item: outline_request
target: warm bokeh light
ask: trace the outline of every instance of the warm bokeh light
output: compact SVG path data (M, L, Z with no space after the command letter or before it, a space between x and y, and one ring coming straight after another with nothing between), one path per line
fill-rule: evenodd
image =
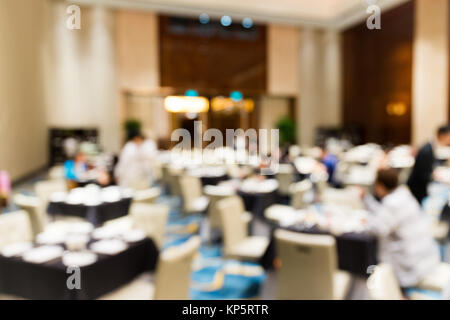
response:
M209 102L207 98L201 97L176 96L175 96L169 96L165 98L164 103L165 108L168 112L177 113L196 113L207 112L209 109Z

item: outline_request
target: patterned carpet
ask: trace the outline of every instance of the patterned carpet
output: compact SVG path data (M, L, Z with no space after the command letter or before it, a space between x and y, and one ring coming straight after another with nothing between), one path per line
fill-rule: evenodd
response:
M164 195L159 199L158 203L168 204L171 208L164 246L165 249L172 246L179 245L186 241L191 237L195 235L201 235L203 243L194 262L194 270L192 274L192 287L190 293L191 299L198 300L231 299L249 299L259 297L261 293L262 286L266 278L264 270L257 264L224 259L222 253L221 244L214 244L208 243L203 231L207 227L204 216L199 214L187 216L184 216L180 210L181 202L179 198Z

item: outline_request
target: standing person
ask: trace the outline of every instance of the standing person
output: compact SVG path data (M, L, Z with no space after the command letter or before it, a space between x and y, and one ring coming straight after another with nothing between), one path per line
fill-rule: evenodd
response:
M155 141L147 139L139 132L134 132L129 135L129 140L122 149L115 171L115 176L118 183L121 187L139 189L143 189L149 187L152 183L151 159L155 156L156 148Z
M426 143L419 151L416 157L415 164L408 180L407 184L412 193L419 203L421 204L423 200L428 194L427 190L428 186L432 179L432 175L436 164L436 150L440 147L450 147L450 125L446 125L441 127L437 130L436 137L433 141Z
M374 187L375 198L367 194L364 199L366 205L371 214L368 219L368 231L377 236L379 248L379 260L392 266L402 288L407 289L416 285L439 264L440 259L438 247L433 238L431 228L431 224L427 217L422 213L419 204L406 186L398 186L398 172L394 169L382 169L378 171Z
M9 200L11 192L11 181L8 172L4 171L0 171L0 212L2 207L7 207L9 204Z

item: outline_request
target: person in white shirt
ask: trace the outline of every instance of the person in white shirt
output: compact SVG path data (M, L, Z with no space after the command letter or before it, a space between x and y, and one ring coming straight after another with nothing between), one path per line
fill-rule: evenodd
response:
M137 189L143 189L151 186L153 177L151 166L151 161L154 157L157 149L154 141L147 139L139 133L135 133L130 136L130 140L126 143L121 152L118 163L115 169L115 175L118 183L121 187Z
M379 201L367 194L364 199L367 207L372 214L368 221L369 231L378 237L378 258L379 262L390 264L393 268L400 285L404 289L413 287L419 283L425 275L431 272L439 264L440 259L438 247L432 236L431 224L426 215L421 212L420 205L406 186L398 186L398 172L394 169L379 169L374 186L374 192Z

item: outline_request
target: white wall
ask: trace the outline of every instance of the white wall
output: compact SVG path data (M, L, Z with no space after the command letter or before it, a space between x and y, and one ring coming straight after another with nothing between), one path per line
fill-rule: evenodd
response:
M45 120L46 120L43 81L44 74L42 66L46 4L46 0L0 0L0 133L0 168L8 171L14 180L22 177L44 166L47 161L47 134Z

